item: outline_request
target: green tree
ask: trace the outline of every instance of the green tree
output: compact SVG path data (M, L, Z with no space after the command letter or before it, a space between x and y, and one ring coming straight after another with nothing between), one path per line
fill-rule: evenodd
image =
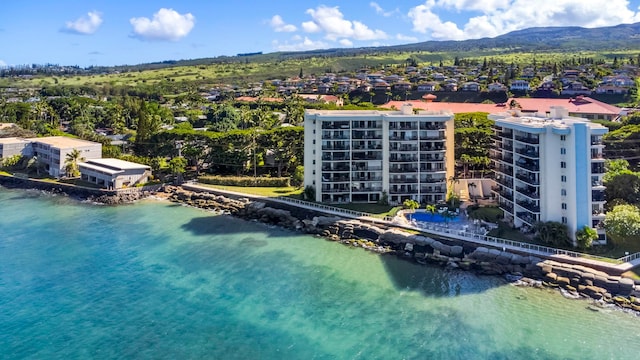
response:
M183 181L183 175L186 170L187 160L183 157L175 157L170 160L169 164L169 168L170 172L174 175L174 184L181 184Z
M434 216L437 211L437 210L436 206L432 204L428 204L427 206L426 204L425 210L431 214L431 215L432 220Z
M632 205L625 204L615 206L612 210L606 213L604 224L608 236L618 243L623 243L633 239L637 240L640 236L640 209Z
M571 244L571 241L569 237L569 233L567 225L559 222L548 221L546 222L538 222L534 224L533 228L536 233L536 238L544 243L556 246L563 245Z
M81 155L81 152L77 149L74 148L71 152L67 153L65 157L65 168L66 176L71 177L78 177L80 174L78 164L78 162L81 162L85 160Z
M592 228L588 226L584 226L584 227L576 231L575 235L577 244L580 248L585 249L591 248L593 241L597 240L598 236L597 231Z

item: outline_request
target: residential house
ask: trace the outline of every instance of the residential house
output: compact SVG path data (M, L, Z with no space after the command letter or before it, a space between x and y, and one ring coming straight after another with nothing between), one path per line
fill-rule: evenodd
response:
M488 85L488 91L491 92L505 92L507 91L507 87L503 84L498 82L494 82Z
M579 81L576 81L569 83L561 92L562 95L590 95L592 91Z
M25 139L13 137L7 138L0 138L0 164L2 161L2 159L10 158L16 155L25 156L32 156L32 151L31 142Z
M108 189L118 189L135 186L146 183L151 173L151 168L148 166L118 159L108 158L102 159L92 159L78 164L82 179L86 181L91 182Z
M439 85L435 82L425 82L427 83L418 84L417 87L417 91L420 92L431 92L436 91Z
M512 91L529 91L530 89L530 85L528 81L526 80L518 79L511 82L510 89Z
M480 90L480 84L476 82L466 82L464 83L463 83L460 89L460 91L475 92L479 92Z

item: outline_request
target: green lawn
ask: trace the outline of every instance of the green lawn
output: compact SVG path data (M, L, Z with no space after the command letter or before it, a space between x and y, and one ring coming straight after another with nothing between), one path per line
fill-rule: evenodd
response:
M209 187L211 188L231 191L241 193L245 193L251 195L256 195L268 197L273 197L284 196L299 199L301 198L303 190L302 188L290 187L250 187L232 186L214 185L208 184L198 183L199 186Z
M401 206L397 206L374 204L363 204L355 203L353 204L342 204L330 205L338 208L342 208L362 212L369 213L376 217L383 218L386 216L395 216L398 211L403 208Z
M496 223L503 217L503 211L497 207L493 206L487 206L485 207L480 207L476 209L472 209L471 207L467 209L469 216L469 218L482 220L487 222Z

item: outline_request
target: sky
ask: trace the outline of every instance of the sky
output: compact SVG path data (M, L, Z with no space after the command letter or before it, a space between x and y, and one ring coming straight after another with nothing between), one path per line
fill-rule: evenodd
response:
M519 29L541 26L569 26L600 27L640 21L640 0L376 0L311 1L291 0L160 0L150 1L128 0L47 0L7 1L0 6L0 67L25 64L96 65L105 66L143 63L170 60L189 59L256 52L295 51L330 48L394 45L431 40L460 40L495 36Z

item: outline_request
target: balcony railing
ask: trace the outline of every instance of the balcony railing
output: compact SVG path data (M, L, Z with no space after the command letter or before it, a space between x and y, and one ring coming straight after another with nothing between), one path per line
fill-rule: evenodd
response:
M516 216L530 225L534 225L537 221L537 217L529 213L525 212L518 212L516 215Z
M604 174L605 172L605 167L603 166L592 166L591 173L596 174Z
M390 184L391 183L418 183L418 179L416 178L393 178L393 177L389 179Z
M348 146L335 146L325 145L327 146L322 146L322 150L334 150L343 151L350 150L350 147Z
M391 162L418 162L418 158L416 157L395 157L397 158L392 157L388 160Z
M516 164L517 166L532 172L539 172L540 170L539 164L527 162L521 162L520 161L516 162Z
M540 184L538 180L535 177L520 173L518 173L517 175L516 173L516 178L528 184L537 186Z
M520 206L534 213L539 213L540 211L540 206L535 203L536 202L525 200L517 200L516 203Z
M532 199L539 199L539 193L535 191L530 191L529 189L520 187L517 187L516 189L518 193L522 194Z
M417 172L418 170L418 168L417 167L413 168L407 168L401 167L403 168L397 168L391 167L389 170L390 173L408 173Z
M520 136L516 136L515 139L518 141L530 144L539 144L539 138L537 137Z
M429 178L421 179L421 183L439 183L444 182L447 180L443 178L431 178L427 177Z
M518 148L520 149L515 149L515 152L519 154L523 155L527 157L536 159L539 158L539 152L535 150L522 148Z
M380 176L369 176L371 177L365 176L352 176L352 180L355 181L369 182L382 181L382 177Z
M510 201L513 201L513 194L510 193L504 190L502 190L497 192L501 197Z
M500 208L504 211L508 213L513 213L513 205L509 203L505 202L500 202L499 205Z
M443 193L447 190L446 189L442 188L437 188L439 187L434 188L430 187L421 187L420 189L420 193L423 194L436 194Z

